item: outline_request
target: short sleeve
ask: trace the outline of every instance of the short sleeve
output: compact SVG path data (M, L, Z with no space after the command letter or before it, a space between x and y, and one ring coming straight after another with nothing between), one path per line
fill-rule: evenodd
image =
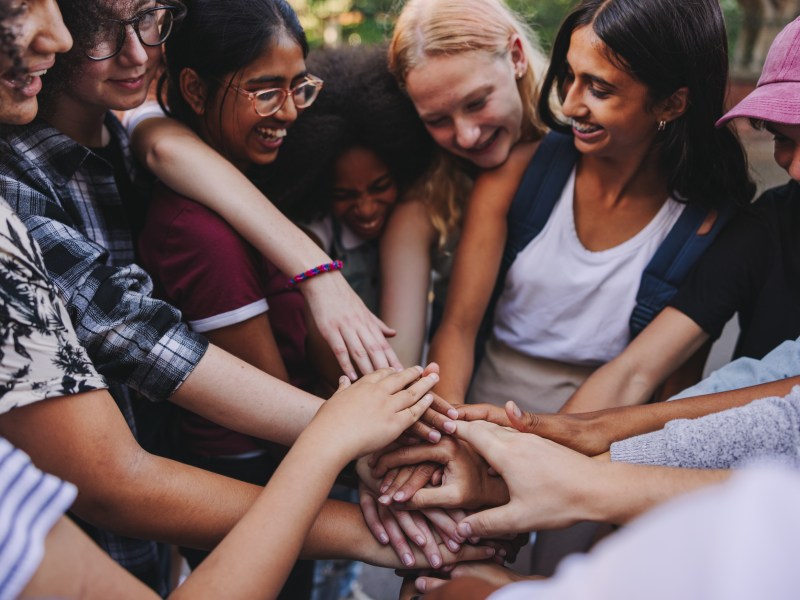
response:
M85 351L78 341L65 308L48 278L38 246L29 235L24 226L6 205L0 205L0 309L3 313L0 328L0 413L44 399L83 392L106 387L105 381L96 372Z
M0 438L0 538L3 542L0 546L0 600L11 600L17 598L34 575L44 555L46 538L50 530L69 508L76 496L77 491L75 487L37 469L26 454L12 446L7 440Z
M768 261L772 244L767 223L757 215L747 212L728 225L700 260L693 271L670 302L670 305L688 316L714 339L718 338L725 324L740 310L750 302L754 291L760 289L764 278L769 269Z
M268 307L263 282L267 279L263 271L263 262L255 251L216 213L191 200L172 194L158 194L155 199L140 248L145 267L151 272L168 301L180 308L186 321L193 330L201 333L242 322L267 311Z

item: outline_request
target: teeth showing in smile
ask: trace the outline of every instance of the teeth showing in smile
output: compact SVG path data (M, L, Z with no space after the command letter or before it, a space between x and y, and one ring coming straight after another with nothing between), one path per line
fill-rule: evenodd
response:
M571 124L574 129L579 132L583 134L588 134L593 133L600 130L602 128L599 126L586 124L578 122L579 121L572 120Z
M258 135L264 139L270 141L276 141L287 136L287 131L285 128L279 129L275 129L263 127L257 127L255 130Z
M15 87L19 89L23 89L31 85L33 81L36 77L40 77L47 73L47 69L45 69L33 72L23 73L18 75L12 79L10 79L10 83Z

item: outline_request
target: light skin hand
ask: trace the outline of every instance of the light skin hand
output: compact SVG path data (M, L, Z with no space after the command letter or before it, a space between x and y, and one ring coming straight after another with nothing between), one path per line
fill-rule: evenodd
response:
M383 447L398 436L420 418L434 400L428 392L439 379L435 372L422 377L422 367L412 367L398 372L393 369L382 369L366 375L352 385L346 377L341 378L339 389L320 409L309 427L320 434L320 439L337 439L340 450L351 456L361 456Z
M454 420L458 418L458 413L448 402L433 392L434 401L431 406L425 413L422 418L409 429L408 434L416 437L421 440L436 443L441 439L443 433L451 434L455 429L455 424ZM423 374L434 373L439 373L439 365L435 363L430 363L426 368Z
M488 465L469 445L460 440L448 437L435 445L406 446L384 455L379 459L373 472L373 476L380 476L388 469L401 464L411 464L423 461L432 461L444 466L444 474L440 486L422 488L409 497L403 489L392 497L393 501L404 502L407 507L419 509L432 507L451 508L477 508L489 505L495 506L508 502L508 492L503 481L490 475Z
M459 422L456 436L472 445L503 478L508 485L510 500L507 504L470 515L459 524L458 531L464 536L493 536L532 530L565 526L587 517L580 503L584 486L600 477L599 469L600 463L555 443L537 436L508 430L491 423L481 422Z
M366 374L376 369L388 367L401 368L401 364L394 351L386 340L386 336L392 336L395 332L371 313L339 273L327 273L308 280L300 286L320 333L329 344L344 373L354 381L357 377L353 362L360 372Z

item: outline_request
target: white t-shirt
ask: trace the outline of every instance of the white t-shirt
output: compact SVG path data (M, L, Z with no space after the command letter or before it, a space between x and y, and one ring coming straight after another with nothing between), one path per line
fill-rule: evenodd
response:
M579 240L575 227L573 207L575 175L573 171L544 229L518 255L507 274L504 289L499 299L495 316L494 333L501 342L529 356L554 360L577 365L594 366L605 363L619 354L629 342L628 322L633 309L642 273L682 212L684 205L669 198L656 215L640 232L620 245L598 252L587 250Z

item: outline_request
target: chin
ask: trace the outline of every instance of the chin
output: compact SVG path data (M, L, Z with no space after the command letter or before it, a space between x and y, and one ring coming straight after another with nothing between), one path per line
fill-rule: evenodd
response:
M0 100L0 123L11 125L26 125L33 121L38 112L38 104L34 98L32 102L26 102L22 104L17 103L13 104ZM11 110L6 111L6 107L11 107Z

